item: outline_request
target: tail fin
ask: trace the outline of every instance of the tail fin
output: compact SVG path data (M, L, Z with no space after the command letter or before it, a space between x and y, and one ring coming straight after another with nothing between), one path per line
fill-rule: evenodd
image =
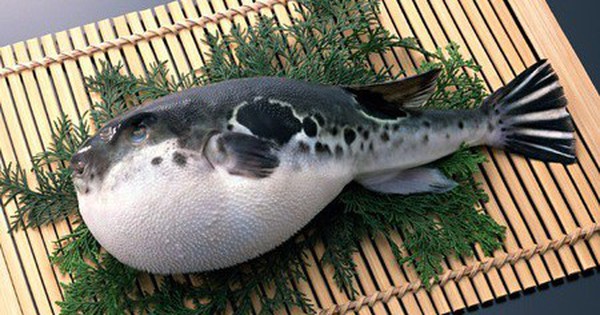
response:
M544 161L570 164L575 162L575 156L573 128L572 120L566 109L567 102L563 89L558 82L558 78L551 66L546 60L542 60L529 68L518 76L506 86L500 89L488 97L484 102L482 108L483 112L490 116L491 120L490 126L491 132L488 138L488 144L497 147L532 158Z

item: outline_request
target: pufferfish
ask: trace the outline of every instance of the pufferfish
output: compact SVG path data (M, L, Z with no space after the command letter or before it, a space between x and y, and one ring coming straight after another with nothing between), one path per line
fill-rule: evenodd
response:
M209 271L239 264L272 250L300 230L354 180L370 191L386 194L444 193L458 184L428 164L456 151L462 146L486 145L547 162L571 163L575 161L573 126L557 76L547 61L540 61L484 100L480 107L468 110L419 109L434 92L440 71L436 70L390 82L359 86L327 86L278 77L260 77L231 80L182 91L136 108L110 121L82 146L71 162L81 216L93 235L106 250L124 264L152 273L165 274Z

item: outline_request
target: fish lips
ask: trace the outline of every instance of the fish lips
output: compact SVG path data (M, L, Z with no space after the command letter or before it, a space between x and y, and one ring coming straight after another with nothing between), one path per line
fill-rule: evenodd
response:
M72 171L72 177L78 181L76 182L87 182L102 178L104 174L109 167L110 161L108 153L105 147L106 145L97 135L88 140L84 144L72 157L70 163L70 167Z

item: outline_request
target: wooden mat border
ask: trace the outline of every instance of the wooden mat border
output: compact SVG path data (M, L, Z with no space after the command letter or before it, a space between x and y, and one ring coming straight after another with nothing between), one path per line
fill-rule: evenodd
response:
M544 1L533 1L527 4L516 0L508 2L514 12L510 12L518 17L523 29L531 41L530 45L538 49L537 55L549 57L557 69L571 103L575 100L584 104L598 104L598 95L572 50L562 32L552 34L542 31L541 26L557 30L557 25ZM276 5L286 5L288 1L280 0L268 0L246 4L236 9L229 9L213 15L209 15L194 19L188 19L151 30L90 45L86 47L72 50L26 62L14 64L0 69L0 77L5 77L42 67L49 67L54 64L76 60L83 57L97 58L96 54L100 52L109 52L112 48L122 49L133 48L126 46L149 40L191 31L196 27L207 27L209 23L216 24L224 20L232 21L237 17L244 16L251 12L260 12L264 9L272 10ZM598 229L598 224L593 223L585 227L578 228L559 238L523 249L518 249L507 254L500 253L495 257L445 272L440 278L441 287L451 280L457 281L466 276L473 278L481 271L487 273L492 267L499 268L508 263L513 264L523 258L530 260L534 255L543 254L549 250L559 250L564 244L573 246L583 237L590 240ZM329 313L350 310L358 310L365 305L373 306L375 302L382 300L387 303L392 296L402 297L406 291L417 291L421 286L420 281L412 281L399 286L392 286L387 290L373 293L367 297L362 297L354 301L328 307L324 312ZM585 150L591 151L591 166L597 166L598 148L598 124L597 106L579 106L569 109L580 113L572 115L586 116L586 120L593 123L578 124L578 130L587 143ZM0 279L10 279L3 271L2 267L6 262L4 256L0 260ZM576 85L569 82L565 83L564 77L579 76ZM535 13L540 13L534 18L541 19L543 23L532 23ZM4 58L10 53L5 46L1 51Z

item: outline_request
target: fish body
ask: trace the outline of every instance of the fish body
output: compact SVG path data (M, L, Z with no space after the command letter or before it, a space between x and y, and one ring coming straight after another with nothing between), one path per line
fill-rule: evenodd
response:
M438 73L434 71L392 83L343 87L318 85L289 79L266 77L232 80L180 92L135 109L109 122L81 148L71 161L81 214L93 235L106 250L122 262L137 269L163 274L205 271L228 267L256 257L276 247L300 230L353 180L374 191L393 194L438 193L452 189L457 184L427 164L456 151L462 146L490 145L543 160L570 163L574 161L572 126L562 91L550 66L545 62L540 62L485 100L481 107L473 110L422 110L414 107L425 102L433 90Z

